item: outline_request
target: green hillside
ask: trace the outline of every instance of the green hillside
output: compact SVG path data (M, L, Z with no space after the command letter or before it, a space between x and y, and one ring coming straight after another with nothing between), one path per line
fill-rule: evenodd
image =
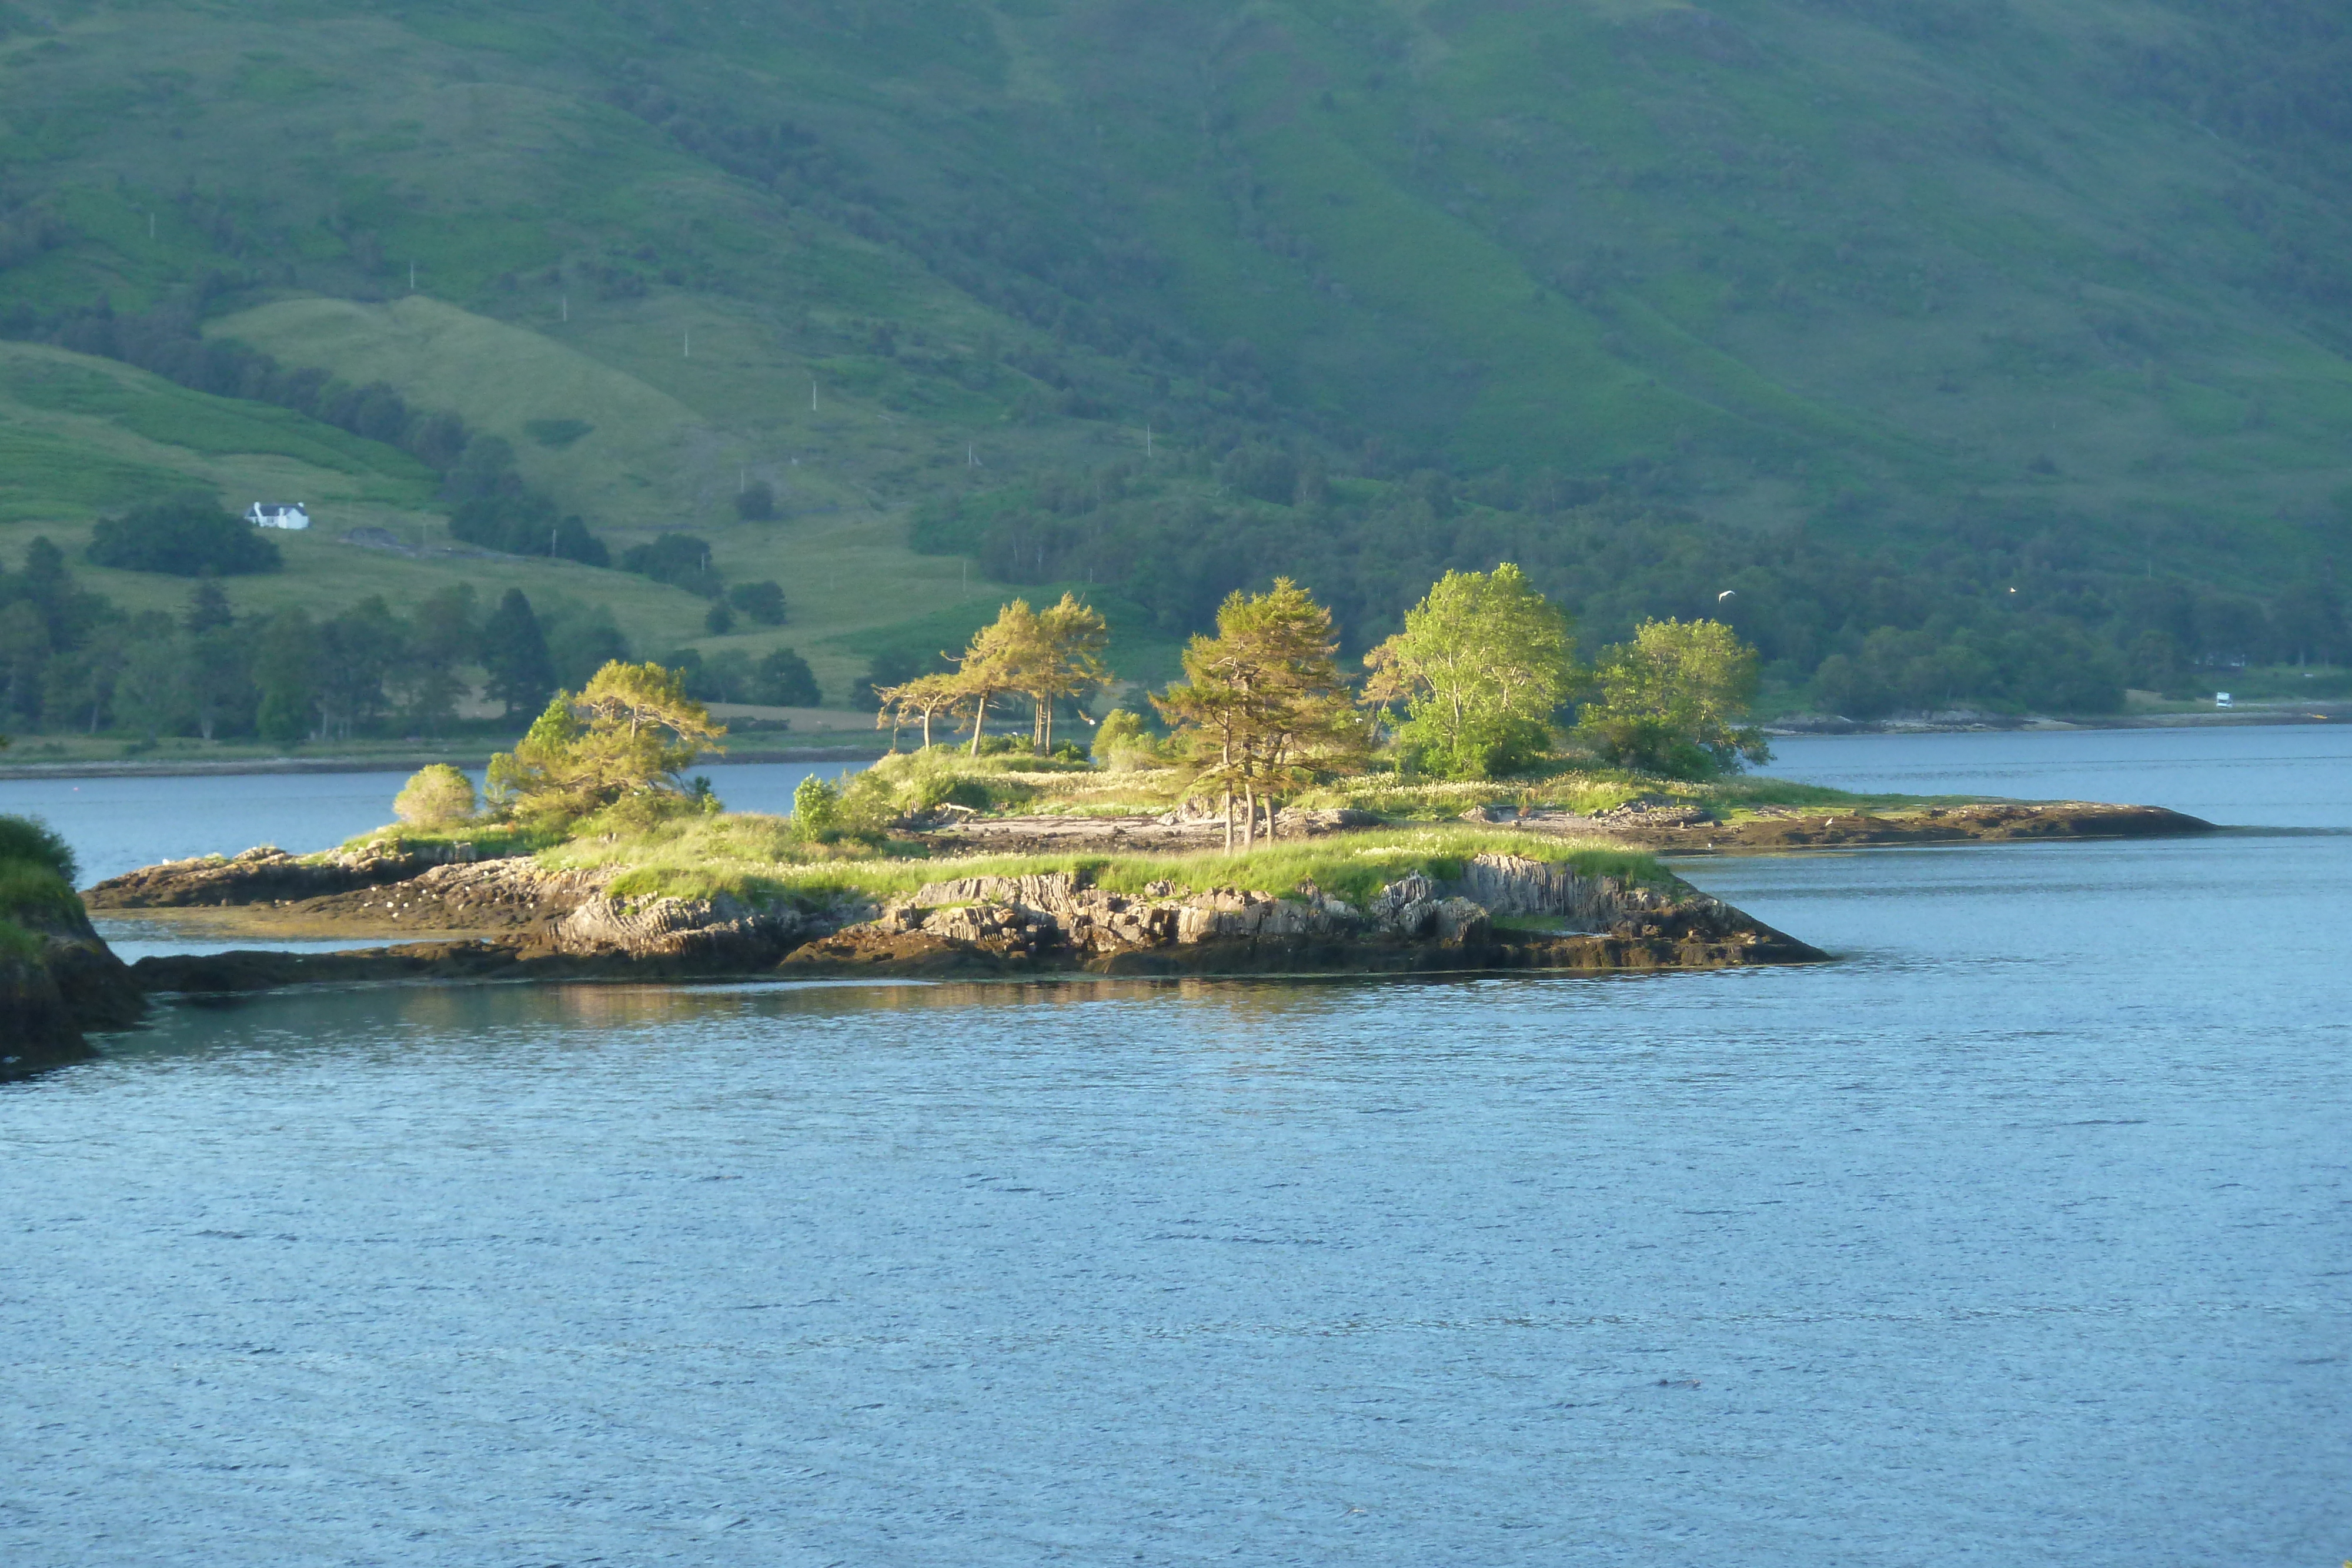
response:
M1334 601L1352 644L1381 632L1436 571L1515 556L1605 637L1641 615L1728 607L1787 688L1847 679L1840 702L2062 701L2023 667L2092 657L2108 690L2187 682L2198 660L2346 657L2336 562L2352 539L2352 116L2342 106L2352 21L2312 0L1717 0L1705 6L1633 0L1213 0L1179 8L1101 0L515 3L499 8L349 0L229 7L158 2L0 6L0 329L26 342L0 390L0 517L68 531L170 476L331 499L335 522L267 591L419 593L436 567L337 546L344 520L436 528L436 476L284 409L163 389L77 401L16 366L100 367L152 321L400 394L510 444L521 476L622 550L667 529L690 528L729 579L782 581L793 622L712 641L690 594L563 562L495 567L612 608L641 646L800 646L835 701L877 653L929 641L1022 584L1077 583L1117 597L1160 654L1232 588L1289 570ZM753 482L776 493L775 519L740 521L734 498ZM173 377L234 393L183 354Z

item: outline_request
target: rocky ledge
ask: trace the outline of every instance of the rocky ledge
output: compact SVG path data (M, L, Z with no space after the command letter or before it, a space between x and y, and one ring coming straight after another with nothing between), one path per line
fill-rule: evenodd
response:
M1080 971L1105 975L1394 972L1527 968L1583 969L1696 968L1820 960L1824 955L1685 884L1654 887L1513 855L1484 854L1465 865L1460 878L1443 882L1417 873L1385 885L1360 908L1307 884L1288 896L1227 887L1180 897L1164 883L1137 897L1080 885L1066 874L970 879L929 884L877 916L797 946L783 962L794 973L993 974Z
M1066 873L960 879L924 885L910 898L877 905L846 902L823 910L755 908L730 899L588 896L520 936L315 955L254 952L142 959L133 971L149 990L226 994L292 985L405 979L563 979L742 977L1238 974L1348 974L1535 968L1584 970L1700 968L1820 960L1824 955L1685 884L1648 885L1516 856L1487 854L1465 864L1459 878L1443 882L1415 873L1384 886L1360 907L1308 885L1285 895L1227 887L1181 894L1164 883L1133 895L1087 885Z
M298 857L267 844L229 858L216 856L163 862L100 882L81 894L87 908L103 910L229 907L300 904L410 882L444 864L476 862L471 845L453 845L446 849L390 851L373 845L358 853L342 853L314 859Z
M84 1031L126 1029L141 1020L147 1009L144 987L102 941L79 909L10 909L7 917L37 942L37 951L0 956L0 1081L91 1055Z

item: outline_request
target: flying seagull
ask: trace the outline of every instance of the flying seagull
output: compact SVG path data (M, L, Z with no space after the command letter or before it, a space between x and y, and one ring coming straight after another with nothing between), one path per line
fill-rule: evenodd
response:
M1718 603L1736 596L1736 591L1724 591L1717 595Z

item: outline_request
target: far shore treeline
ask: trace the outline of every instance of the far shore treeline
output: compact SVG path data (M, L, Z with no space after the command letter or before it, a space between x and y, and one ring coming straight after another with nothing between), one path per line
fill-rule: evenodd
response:
M447 736L468 707L491 706L490 728L509 735L562 685L579 686L604 664L638 656L608 609L550 591L532 597L517 589L488 601L466 583L439 591L397 614L378 596L322 616L299 608L238 613L232 600L235 575L274 568L276 545L205 500L183 497L101 523L91 549L98 562L194 577L183 612L128 612L79 583L62 550L37 537L13 572L0 563L0 726L22 732L120 736L136 747L167 736L330 742L373 735ZM792 648L709 655L690 647L654 653L698 701L793 706L816 706L822 697L807 663ZM774 583L741 583L714 599L713 615L742 604L747 618L781 623L783 595ZM185 552L215 547L201 561Z

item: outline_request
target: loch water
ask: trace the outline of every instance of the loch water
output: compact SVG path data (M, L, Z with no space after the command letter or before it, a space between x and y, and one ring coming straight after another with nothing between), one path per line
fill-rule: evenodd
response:
M1864 788L2152 800L2247 829L2175 841L1997 846L1691 862L1692 880L1838 956L1823 967L1681 976L1299 983L362 988L171 1009L92 1061L0 1089L0 1556L6 1564L1181 1563L2330 1564L2352 1554L2352 732L2317 727L1790 741L1774 770Z

